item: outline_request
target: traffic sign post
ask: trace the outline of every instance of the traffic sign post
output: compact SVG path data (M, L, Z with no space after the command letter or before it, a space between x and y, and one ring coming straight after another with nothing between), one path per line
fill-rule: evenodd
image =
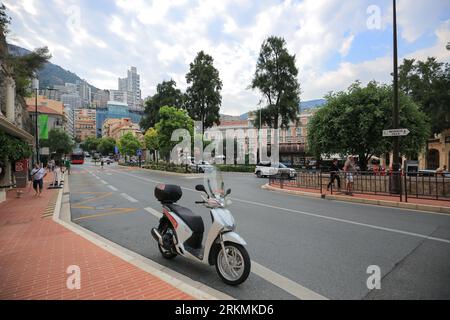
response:
M139 149L137 150L137 154L139 158L139 167L141 168L142 151L143 150Z
M407 129L392 129L388 130L383 130L383 137L398 137L405 136L409 135L410 131Z

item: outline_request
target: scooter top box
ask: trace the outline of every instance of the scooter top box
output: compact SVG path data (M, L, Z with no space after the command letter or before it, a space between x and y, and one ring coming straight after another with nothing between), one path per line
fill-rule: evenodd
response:
M159 184L155 187L154 194L155 196L158 200L159 201L163 203L176 203L182 196L182 191L180 187L181 186L175 185L163 184Z

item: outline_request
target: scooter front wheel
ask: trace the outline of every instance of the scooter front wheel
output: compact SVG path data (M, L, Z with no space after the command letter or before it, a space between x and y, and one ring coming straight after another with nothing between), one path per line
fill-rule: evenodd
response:
M224 243L225 251L221 247L216 256L215 262L216 270L219 276L226 284L231 285L238 285L242 283L246 280L249 275L251 267L251 263L249 255L246 249L241 245L230 242Z

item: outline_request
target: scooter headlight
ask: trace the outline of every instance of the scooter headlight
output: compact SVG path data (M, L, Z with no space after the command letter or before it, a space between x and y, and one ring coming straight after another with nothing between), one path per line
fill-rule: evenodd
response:
M223 224L225 229L228 230L234 230L235 226L235 222L234 218L230 215L224 215L220 218L222 218Z

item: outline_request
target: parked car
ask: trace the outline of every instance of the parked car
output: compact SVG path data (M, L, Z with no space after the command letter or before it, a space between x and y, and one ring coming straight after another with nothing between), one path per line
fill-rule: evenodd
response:
M84 152L85 159L86 158L90 158L91 157L89 152Z
M289 168L285 165L281 163L273 164L269 162L262 162L258 163L255 169L255 173L258 178L265 177L272 177L276 176L289 179L293 179L297 177L297 173L295 169Z
M198 163L192 163L190 166L191 170L194 172L204 173L206 169L211 169L213 168L212 165L205 161L202 161Z
M110 164L114 161L112 160L108 157L102 157L101 160L102 161L105 163L109 165Z

